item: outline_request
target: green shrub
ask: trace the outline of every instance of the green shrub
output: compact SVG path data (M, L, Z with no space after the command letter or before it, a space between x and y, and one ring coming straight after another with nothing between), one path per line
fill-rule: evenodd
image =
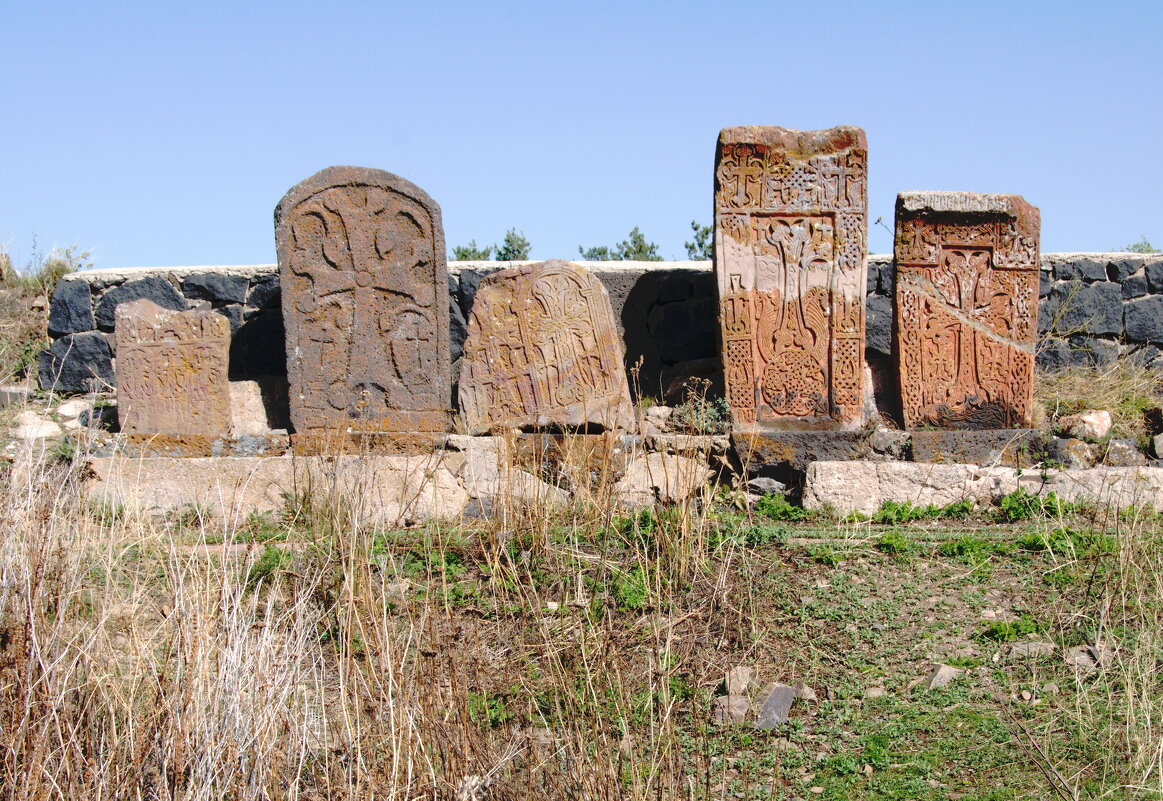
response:
M1076 511L1076 505L1061 498L1052 492L1045 495L1034 495L1022 487L1000 498L996 516L1003 522L1013 522L1051 515L1058 516Z
M776 494L766 494L756 503L756 513L773 520L782 521L803 521L812 518L812 513L802 507L791 504L784 496Z

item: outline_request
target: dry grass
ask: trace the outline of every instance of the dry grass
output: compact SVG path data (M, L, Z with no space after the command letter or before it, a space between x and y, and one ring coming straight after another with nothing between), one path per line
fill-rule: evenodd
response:
M815 785L828 798L972 798L1089 797L1148 798L1163 794L1163 622L1162 533L1157 515L1109 514L1037 520L1020 530L979 519L953 530L931 522L889 529L819 520L788 524L717 509L712 498L620 518L609 505L607 464L566 443L550 458L529 455L523 465L549 479L597 488L578 503L555 510L502 505L490 521L399 530L360 529L343 496L292 504L285 519L256 516L236 525L194 510L165 521L89 505L78 492L79 468L27 451L0 476L0 796L13 799L114 798L169 799L635 799L804 798ZM1037 616L1043 635L1063 644L1100 640L1112 655L1107 670L1083 673L1055 664L1019 665L992 661L993 644L975 644L979 609L997 589ZM715 727L708 715L726 668L755 664L763 681L809 679L822 695L819 706L796 708L792 724L772 732ZM957 655L968 676L942 696L909 689L935 654ZM1047 700L1024 706L1004 700L1028 687ZM885 700L861 701L862 689L879 684L892 690ZM1041 691L1050 679L1063 687L1058 697Z
M1159 370L1142 367L1125 358L1103 367L1078 367L1051 373L1035 372L1035 403L1043 409L1051 423L1061 417L1090 409L1108 410L1113 417L1112 436L1143 441L1148 433L1147 411L1163 408L1163 375Z

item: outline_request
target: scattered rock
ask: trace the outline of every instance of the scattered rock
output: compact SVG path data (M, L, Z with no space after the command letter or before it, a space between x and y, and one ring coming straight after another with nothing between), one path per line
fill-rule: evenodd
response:
M784 723L788 720L790 709L797 696L796 688L781 684L775 683L768 686L763 693L764 697L758 716L756 727L762 729L769 729Z
M649 420L661 430L665 430L673 413L674 409L668 406L651 406L645 412L644 419Z
M746 485L751 492L761 495L769 494L772 495L783 496L786 492L787 488L784 483L768 477L757 477L748 481Z
M1087 410L1081 413L1060 418L1059 423L1059 429L1064 434L1081 439L1098 440L1104 438L1109 433L1113 423L1112 415L1107 410Z
M714 721L721 724L741 723L745 721L750 708L750 704L746 696L730 694L715 699L712 716Z
M910 438L908 432L894 430L883 428L877 428L869 438L869 445L874 453L894 459L899 459L903 457Z
M745 695L753 684L755 676L755 672L753 668L746 666L735 666L727 672L725 682L728 695Z
M1057 651L1057 646L1051 642L1021 642L1013 644L1010 648L1008 652L1010 656L1014 658L1035 659L1054 655Z
M1106 466L1119 467L1134 467L1145 466L1147 462L1146 457L1142 454L1131 440L1117 439L1109 442L1103 462Z
M0 408L7 408L13 406L23 405L28 402L31 395L31 391L25 387L13 386L4 386L0 388Z
M632 459L623 477L614 485L614 496L629 506L647 506L657 501L665 503L676 503L686 500L698 492L709 480L714 473L703 461L677 455L658 453L651 453Z
M952 682L956 677L965 671L945 664L934 664L931 671L924 682L925 690L931 690L943 688Z
M888 691L883 687L877 687L867 688L863 693L863 697L866 699L876 699L888 696Z
M16 419L17 426L14 435L17 439L28 440L59 436L63 433L61 427L54 422L42 419L34 411L25 411L17 414Z
M1067 650L1065 656L1065 663L1070 666L1088 670L1107 666L1110 662L1110 651L1100 644L1096 646L1082 645L1073 647Z
M1152 441L1154 454L1156 458L1163 459L1163 434L1158 434L1153 437Z
M816 703L818 699L817 695L811 686L807 685L800 681L796 686L797 698L801 701L809 703Z
M63 420L69 420L78 418L84 413L92 408L92 403L88 400L79 398L75 398L60 404L55 410L56 414Z
M1094 452L1091 445L1078 438L1053 438L1048 446L1047 456L1053 461L1070 468L1087 468L1093 466L1095 462Z
M101 299L96 308L95 317L96 324L101 330L110 331L114 330L115 310L118 305L140 299L147 299L164 308L176 311L185 311L188 307L187 301L165 277L155 275L127 282L108 291Z

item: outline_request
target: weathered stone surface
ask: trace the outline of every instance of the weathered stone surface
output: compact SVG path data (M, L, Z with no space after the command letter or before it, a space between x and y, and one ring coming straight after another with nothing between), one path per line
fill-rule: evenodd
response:
M715 178L715 263L726 391L737 431L859 427L864 415L864 296L866 287L867 193L866 181L867 147L863 130L851 126L819 131L796 131L775 127L750 126L724 129L719 136Z
M1050 461L1069 468L1085 468L1093 466L1095 462L1095 458L1092 446L1080 439L1074 438L1052 438L1048 445L1046 456Z
M243 303L246 299L249 282L246 276L240 275L206 272L187 276L182 283L182 293L188 298L209 301L213 303Z
M1157 434L1152 439L1153 452L1156 458L1163 460L1163 434Z
M1092 440L1099 440L1106 436L1110 431L1113 424L1112 414L1105 410L1088 409L1078 414L1065 416L1059 419L1058 426L1062 434L1078 438Z
M930 672L924 681L925 689L931 691L937 689L941 689L949 685L956 677L965 671L946 664L934 664Z
M893 302L892 298L878 295L867 298L866 305L866 347L886 357L892 356Z
M793 687L777 683L765 688L756 723L756 728L763 729L770 729L787 722L791 707L797 698L797 690Z
M126 433L147 433L225 435L230 431L231 419L228 368L230 333L228 321L212 311L171 311L145 299L120 304L116 312L118 412L121 430Z
M278 276L274 275L255 281L248 291L246 298L246 305L254 310L281 308L281 288Z
M726 695L715 699L712 717L715 722L721 724L741 723L745 721L750 708L748 697L741 695Z
M1095 259L1082 257L1054 262L1054 274L1056 280L1085 280L1090 282L1105 281L1108 277L1105 265Z
M292 423L297 431L343 428L371 431L444 431L450 427L449 403L451 390L446 258L440 208L425 192L404 179L383 171L351 167L329 167L290 189L275 210L276 240L280 270Z
M1146 458L1133 441L1124 439L1117 439L1109 441L1103 460L1103 464L1114 467L1132 467L1145 466L1147 462Z
M41 388L63 393L82 393L105 389L114 385L115 379L112 361L112 351L104 334L96 331L90 331L59 337L39 358L38 381Z
M500 271L485 277L478 288L469 321L459 385L460 409L469 433L483 433L494 428L585 428L634 430L634 416L617 332L605 288L588 270L563 261L553 261Z
M56 285L49 308L48 331L52 336L56 336L93 330L96 324L92 308L90 285L85 281L61 279Z
M79 418L82 414L92 409L92 403L89 399L75 398L64 402L55 408L55 412L61 420L70 420Z
M1009 657L1017 659L1036 659L1044 657L1053 656L1057 651L1057 646L1051 642L1032 642L1021 642L1013 644L1009 649Z
M15 417L16 427L13 432L13 436L17 439L26 440L32 440L58 436L63 433L61 427L55 422L41 418L35 411L28 410L20 412Z
M870 451L867 434L857 431L832 431L828 432L776 432L764 434L733 434L732 441L738 456L750 475L757 475L767 471L785 477L790 473L803 473L811 462L858 459Z
M1163 259L1146 264L1145 269L1145 274L1148 280L1150 288L1153 293L1163 293Z
M1075 281L1055 284L1045 302L1045 310L1049 315L1040 330L1045 331L1051 330L1060 335L1069 335L1081 333L1095 335L1121 334L1123 324L1122 287L1118 284L1104 281L1090 284Z
M1147 280L1145 275L1136 275L1127 278L1121 282L1122 288L1122 295L1124 299L1131 299L1147 295L1149 290Z
M1110 364L1120 356L1118 342L1081 335L1075 335L1070 337L1044 340L1038 351L1036 362L1038 369L1052 372L1075 366L1104 366Z
M229 387L231 414L231 432L234 436L265 435L279 429L286 429L288 425L287 412L288 404L286 379L279 375L258 380L230 381Z
M1030 466L1040 460L1044 446L1040 432L1032 429L1003 429L999 430L928 430L911 432L912 458L915 462L989 465Z
M660 453L638 454L632 459L623 476L614 486L613 496L625 505L636 507L648 506L656 502L675 503L686 500L704 488L714 473L704 461L683 456Z
M28 402L31 395L31 390L25 387L19 386L0 386L0 409L22 405Z
M727 671L725 679L725 685L727 690L727 694L731 696L744 696L748 692L755 680L755 669L749 666L736 666Z
M1031 425L1034 354L1037 333L1040 219L1038 210L1018 196L943 192L898 194L896 213L895 255L897 272L896 303L897 317L896 338L903 417L907 429L929 426L971 429L999 429Z
M274 512L282 509L286 498L307 494L317 501L334 505L357 524L401 525L458 516L469 501L465 490L442 461L442 454L418 456L265 457L195 458L94 458L87 462L93 476L86 490L94 500L116 503L148 513L157 513L191 504L224 515L245 514L253 510Z
M1126 336L1131 340L1143 342L1163 343L1163 295L1155 295L1126 303L1124 311Z
M178 311L187 310L188 304L171 282L164 277L157 275L150 275L139 279L128 281L106 292L102 297L96 308L95 317L98 328L105 331L113 331L115 323L115 311L119 305L141 299L148 300L163 308Z
M816 462L809 466L803 496L805 508L820 508L828 504L842 515L854 511L873 515L886 500L943 506L968 499L979 504L990 503L1020 487L1034 494L1054 493L1062 499L1115 507L1140 506L1163 509L1163 470L1149 467L1097 467L1086 469L1027 471L1006 467L981 467L974 465L925 464L908 462L853 462Z

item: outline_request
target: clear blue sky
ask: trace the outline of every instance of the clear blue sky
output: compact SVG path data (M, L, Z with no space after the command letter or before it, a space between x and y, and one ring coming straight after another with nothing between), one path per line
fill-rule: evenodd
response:
M442 206L448 244L494 242L512 225L532 240L534 258L577 257L577 245L612 244L637 224L668 258L684 258L690 220L710 222L714 141L722 126L765 123L805 129L852 123L866 129L870 151L870 222L881 215L890 228L896 191L930 189L1019 193L1042 209L1044 251L1113 249L1145 235L1159 247L1163 235L1163 2L775 2L398 3L86 2L0 0L0 95L4 122L0 148L0 238L19 265L28 257L34 233L43 247L73 244L93 250L97 267L274 262L272 210L286 189L326 165L351 164L390 170L424 187ZM892 243L884 228L870 226L870 250L885 253Z

